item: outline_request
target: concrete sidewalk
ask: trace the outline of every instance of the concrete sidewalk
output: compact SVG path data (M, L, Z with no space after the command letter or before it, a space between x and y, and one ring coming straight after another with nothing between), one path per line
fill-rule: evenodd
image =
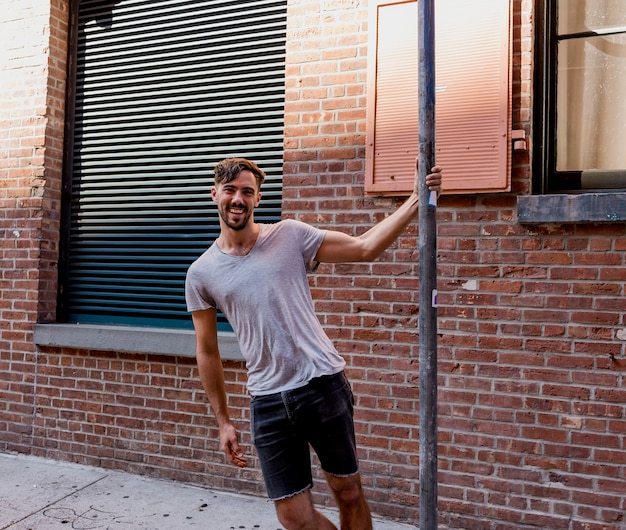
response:
M220 492L195 486L137 476L103 469L28 456L0 453L0 529L23 530L177 530L193 528L208 530L254 529L263 530L281 530L272 503L262 498ZM374 530L411 530L412 526L376 519L374 523ZM338 520L336 511L322 510L336 525Z

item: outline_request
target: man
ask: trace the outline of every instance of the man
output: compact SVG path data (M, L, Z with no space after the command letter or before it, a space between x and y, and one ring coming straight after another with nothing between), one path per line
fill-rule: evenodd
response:
M244 468L247 461L239 446L238 434L228 415L223 372L218 346L216 315L219 307L235 331L248 371L248 389L251 395L251 434L260 462L269 497L274 501L279 520L286 529L337 529L332 523L314 508L311 495L312 480L309 444L316 451L339 508L341 529L364 530L373 528L370 513L363 493L358 468L353 421L353 396L343 371L345 363L324 332L315 314L307 277L319 262L354 262L374 260L399 236L417 213L418 197L415 193L391 215L358 237L331 230L322 230L294 220L284 220L275 224L259 224L254 221L254 211L261 199L261 188L265 175L257 165L247 159L231 158L216 164L212 197L218 208L221 232L215 242L189 269L186 282L187 307L192 314L197 343L196 354L200 376L219 427L221 448L230 462ZM441 183L441 170L434 167L427 179L429 190L439 192Z

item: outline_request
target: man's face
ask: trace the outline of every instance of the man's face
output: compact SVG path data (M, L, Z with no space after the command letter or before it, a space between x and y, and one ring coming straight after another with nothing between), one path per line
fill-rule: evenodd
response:
M230 182L220 184L212 189L212 196L218 207L218 211L221 218L225 225L234 230L241 230L245 228L252 217L254 208L258 205L262 194L257 190L257 183L253 173L247 170L242 170L236 178Z

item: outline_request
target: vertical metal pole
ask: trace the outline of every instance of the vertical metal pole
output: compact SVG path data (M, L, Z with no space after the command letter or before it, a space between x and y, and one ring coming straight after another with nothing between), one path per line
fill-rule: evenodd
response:
M435 164L435 41L434 0L418 0L419 122L419 153L417 179L419 194L419 321L420 401L420 530L437 530L437 509L438 493L437 482L437 322L436 308L437 252L436 229L436 195L429 192L425 182L426 176Z

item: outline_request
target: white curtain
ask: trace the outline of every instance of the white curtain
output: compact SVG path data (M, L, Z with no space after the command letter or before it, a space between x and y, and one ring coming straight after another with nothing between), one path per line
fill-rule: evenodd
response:
M603 175L609 174L609 180L621 180L626 172L626 33L615 35L601 35L604 31L619 29L626 32L626 0L559 0L559 34L569 34L595 30L599 35L591 37L561 40L558 52L557 139L557 170L581 170L589 172L602 186Z

